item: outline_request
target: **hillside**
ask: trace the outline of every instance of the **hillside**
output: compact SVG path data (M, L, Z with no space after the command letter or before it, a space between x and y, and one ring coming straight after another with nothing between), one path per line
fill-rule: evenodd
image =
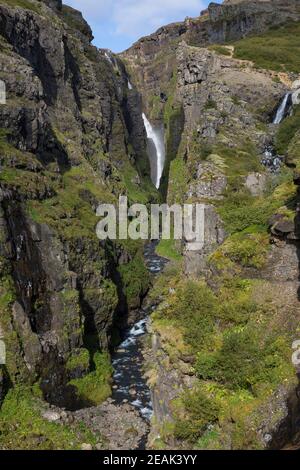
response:
M80 13L56 0L0 0L0 79L5 83L7 99L0 107L0 337L6 345L6 363L0 366L0 449L136 449L142 446L154 449L278 449L300 445L299 372L292 363L292 342L299 339L299 305L300 65L300 9L298 0L227 0L221 5L213 3L199 17L168 25L140 40L119 56L92 45L93 33ZM205 243L203 249L194 252L186 241L161 240L156 249L161 258L141 241L100 241L96 235L96 209L100 203L117 203L119 195L127 195L130 203L200 203L205 205ZM119 384L113 367L140 330L143 337L148 324L150 332L129 363L134 367L133 382L138 375L154 414L151 422L143 415L134 382L127 385L123 399L116 400ZM165 157L162 179L153 181L153 159L159 156L148 134L159 135Z

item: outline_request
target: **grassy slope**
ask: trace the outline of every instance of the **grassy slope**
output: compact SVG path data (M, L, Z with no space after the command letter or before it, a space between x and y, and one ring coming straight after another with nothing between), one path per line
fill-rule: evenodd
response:
M235 48L234 57L240 59L252 60L256 66L260 68L278 71L288 71L298 73L300 72L300 23L296 22L274 28L271 28L268 32L262 35L253 37L248 37L232 44Z

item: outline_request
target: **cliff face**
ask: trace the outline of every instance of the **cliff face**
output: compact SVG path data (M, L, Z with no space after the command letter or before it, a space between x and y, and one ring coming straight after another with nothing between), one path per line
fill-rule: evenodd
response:
M9 384L40 382L45 397L51 402L73 408L90 399L67 384L71 379L83 377L90 372L93 361L92 342L94 350L106 351L111 343L111 337L117 316L127 317L128 309L137 307L148 286L139 245L127 246L100 243L95 234L97 204L101 202L114 202L120 193L145 201L155 198L156 192L150 181L145 132L141 116L140 98L136 91L128 89L127 74L120 60L91 46L92 32L80 13L56 0L0 3L0 78L6 83L7 104L0 107L0 151L1 165L0 184L1 206L0 222L1 242L1 333L7 347L7 362L2 372L2 392L8 389ZM123 278L117 269L122 265L124 274L132 262L139 266L136 279ZM81 359L88 351L90 355L90 362ZM131 298L125 292L130 286Z
M197 18L187 18L184 22L171 24L161 28L155 33L140 40L121 55L127 66L127 70L132 75L132 80L143 95L143 106L146 113L151 120L159 124L163 121L166 129L167 143L167 162L161 184L161 192L166 196L169 167L170 162L176 154L184 124L184 115L181 104L176 99L177 65L176 55L180 44L184 43L192 47L206 47L210 45L226 43L254 34L258 34L265 31L271 26L275 27L286 22L299 19L299 6L296 0L283 1L277 0L262 1L250 1L235 3L217 4L211 3L203 15ZM203 79L199 76L198 83Z
M151 121L165 124L167 162L160 190L169 203L197 202L205 205L205 245L200 251L190 251L188 245L167 247L161 243L161 253L174 258L173 264L154 288L153 295L159 297L160 303L153 317L153 350L150 354L148 373L158 425L154 426L152 445L205 449L280 448L292 442L299 446L299 386L296 371L291 362L291 343L296 339L300 313L298 293L299 285L298 175L299 113L296 100L279 127L272 124L276 112L286 92L298 93L300 66L295 59L294 40L299 37L299 8L297 2L265 1L243 1L209 5L208 12L196 19L187 19L184 23L169 25L137 43L122 56L137 87L142 91L144 108ZM288 50L293 50L292 57L287 57Z
M109 395L111 370L107 352L118 340L118 329L126 323L128 314L138 307L149 286L140 243L99 242L95 233L97 205L101 202L116 202L119 194L127 194L131 202L147 203L159 199L151 182L142 110L152 123L164 124L167 159L160 191L168 203L199 202L205 205L205 245L200 251L189 251L189 245L160 247L161 252L176 259L156 283L152 296L160 302L153 316L153 351L149 353L149 375L157 421L152 446L229 449L279 447L299 441L299 401L296 394L298 382L291 361L291 345L299 328L299 197L296 186L300 182L299 127L299 8L297 0L228 0L221 5L213 4L199 17L160 28L156 33L137 42L119 57L91 46L92 32L80 13L56 0L4 0L0 2L0 79L6 83L7 103L0 106L0 334L7 348L6 364L0 368L0 400L4 401L0 415L4 448L23 447L21 426L29 418L29 427L25 428L29 448L61 446L48 440L36 443L36 433L31 433L31 413L41 396L55 407L45 411L48 420L59 419L65 426L75 419L91 424L94 433L109 428L109 448L114 446L114 432L121 449L126 445L130 428L130 446L136 446L148 429L128 404L123 417L122 408L108 402L101 408L80 409L102 402ZM271 123L284 94L292 90L288 110L279 128ZM20 420L16 426L12 414L11 407L20 407ZM17 428L22 442L11 442ZM69 448L75 436L62 444ZM66 413L55 406L68 408Z

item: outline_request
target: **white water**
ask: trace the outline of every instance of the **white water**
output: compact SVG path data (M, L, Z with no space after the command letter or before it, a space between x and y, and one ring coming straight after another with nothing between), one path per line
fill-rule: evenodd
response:
M106 58L111 65L114 65L113 62L110 52L105 51L104 54Z
M287 93L283 99L277 111L276 115L274 119L273 124L280 124L284 117L286 112L286 109L290 93Z
M154 129L151 124L148 120L144 113L142 115L147 135L148 139L154 144L155 150L156 169L155 176L155 181L153 181L157 189L159 188L162 175L164 167L165 159L165 152L164 133L163 128L159 129Z
M131 82L128 80L128 89L131 90L133 89Z

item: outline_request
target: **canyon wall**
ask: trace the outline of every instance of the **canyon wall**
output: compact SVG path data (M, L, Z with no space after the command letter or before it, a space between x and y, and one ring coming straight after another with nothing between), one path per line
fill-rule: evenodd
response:
M119 194L127 194L130 200L155 201L156 191L150 180L150 168L146 151L146 135L143 123L140 96L135 90L129 90L127 73L120 60L107 52L91 46L92 32L80 13L58 1L28 1L13 5L9 2L0 4L1 79L6 83L7 105L0 106L0 147L1 169L0 181L1 217L1 332L7 348L7 362L1 372L1 399L12 384L40 382L44 397L55 404L75 408L89 398L76 394L76 388L67 384L73 378L79 379L90 373L93 362L92 341L95 349L104 352L112 346L119 325L125 322L129 311L138 306L147 289L147 277L139 244L100 243L96 236L96 208L100 202L116 202ZM136 278L129 273L135 265Z

